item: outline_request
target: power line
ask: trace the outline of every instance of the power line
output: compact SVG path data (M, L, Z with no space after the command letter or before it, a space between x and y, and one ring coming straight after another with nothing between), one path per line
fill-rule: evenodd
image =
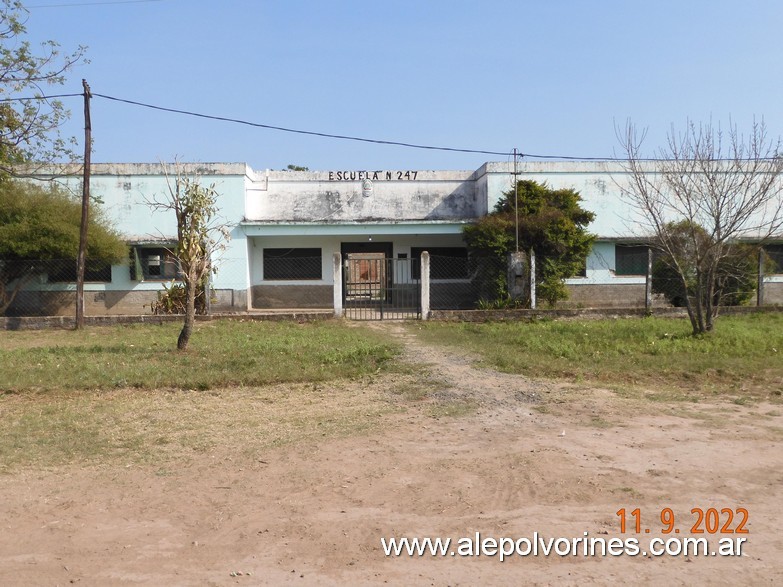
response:
M510 156L510 151L498 151L436 146L335 134L289 128L226 117L193 112L185 110L166 107L91 92L92 97L98 97L111 101L133 105L155 110L190 116L199 118L233 123L248 126L304 135L377 144L438 151L504 156ZM528 153L524 153L517 151L515 156L521 159L535 159L577 161L628 161L625 157L583 157L564 155L547 155ZM37 100L46 100L55 98L82 97L84 93L76 93L18 98L0 98L0 103L5 102ZM654 158L639 158L636 160L645 162L668 161L672 159ZM766 160L773 160L778 158L773 156L762 158ZM730 161L734 159L716 159L716 161ZM127 2L144 0L116 0Z
M351 136L296 129L226 117L193 112L185 110L154 105L137 101L115 97L93 92L92 96L108 100L142 107L150 109L206 119L232 123L278 131L327 138L356 141L368 143L439 151L502 156L508 156L510 152L437 146ZM529 154L517 152L516 157L523 158L554 159L582 161L616 161L622 159L605 157L585 157ZM67 97L82 97L82 93L76 94L66 94L20 98L8 98L0 99L0 102L39 100Z
M207 119L233 123L291 133L328 138L356 141L377 144L400 146L411 148L467 153L494 155L507 155L507 152L435 146L359 137L288 128L219 116L210 115L177 109L158 106L130 100L109 96L93 92L93 96L161 111L169 112Z
M105 0L107 1L83 2L78 3L58 4L36 5L26 6L27 9L38 8L55 8L68 7L91 6L125 4L142 3L159 2L164 0Z
M73 97L80 97L84 94L79 93L77 94L63 94L55 95L39 96L20 98L4 98L0 99L0 102L17 102L37 100L46 100L58 98Z

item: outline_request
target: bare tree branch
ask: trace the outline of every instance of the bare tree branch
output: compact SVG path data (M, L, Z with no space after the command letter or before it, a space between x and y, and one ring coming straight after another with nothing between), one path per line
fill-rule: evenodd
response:
M217 202L219 196L214 184L207 186L201 185L199 176L187 176L178 161L175 161L173 172L163 163L168 192L162 200L155 198L147 202L150 208L157 211L169 211L175 214L177 225L177 243L173 254L178 261L185 289L186 299L184 324L177 343L178 350L183 350L187 348L195 319L195 300L199 288L205 288L207 276L216 270L214 263L216 256L224 250L230 237L228 225L222 222L218 215Z
M754 122L747 136L741 134L731 121L726 132L719 126L687 122L685 131L677 133L673 127L668 134L666 147L656 149L654 161L644 160L640 155L645 134L628 121L624 129L615 129L626 158L623 167L628 179L620 185L621 195L636 211L636 220L678 275L687 294L687 306L695 334L712 329L723 284L726 280L739 239L752 239L760 245L772 236L780 236L783 228L783 197L781 141L769 139L764 121Z

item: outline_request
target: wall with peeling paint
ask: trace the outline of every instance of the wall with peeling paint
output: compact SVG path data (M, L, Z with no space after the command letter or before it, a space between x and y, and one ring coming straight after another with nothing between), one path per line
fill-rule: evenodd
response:
M466 220L478 218L485 209L485 202L479 202L473 172L461 171L392 171L348 172L299 172L275 171L271 172L257 172L252 175L248 188L245 218L251 221L326 222L347 222L385 220Z

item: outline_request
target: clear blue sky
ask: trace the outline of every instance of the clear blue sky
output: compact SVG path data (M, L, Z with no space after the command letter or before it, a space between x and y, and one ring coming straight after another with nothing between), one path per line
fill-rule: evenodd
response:
M629 118L649 130L647 147L660 145L672 123L681 129L686 119L724 121L731 117L742 129L763 116L774 136L783 133L783 50L780 45L783 5L779 0L592 0L380 0L164 0L122 3L108 0L25 0L31 14L27 24L30 40L56 39L65 50L86 44L91 63L74 70L65 91L81 92L81 78L86 78L94 92L177 109L311 131L449 147L583 157L610 156L619 149L613 126ZM505 160L502 156L438 152L295 135L170 114L95 98L92 102L94 162L154 162L164 160L246 162L257 169L281 169L291 162L312 169L474 169L486 160ZM74 118L68 134L82 135L81 99L68 99Z

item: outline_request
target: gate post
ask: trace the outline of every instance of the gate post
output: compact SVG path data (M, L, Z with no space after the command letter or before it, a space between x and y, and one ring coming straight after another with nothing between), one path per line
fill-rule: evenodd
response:
M334 315L338 318L343 316L343 301L342 288L343 284L342 271L342 259L340 251L333 254L333 297Z
M420 260L421 292L421 316L422 320L426 320L429 318L430 308L430 254L426 251L422 251Z
M531 247L529 261L530 259L530 309L536 309L536 261L535 250Z
M647 262L645 284L645 312L649 315L652 311L652 277L653 255L652 247L647 247Z
M763 306L765 302L764 299L764 289L765 267L765 252L763 246L759 248L758 263L757 300L757 306Z
M521 302L527 298L527 290L529 286L525 279L525 273L527 269L527 257L524 252L518 251L507 254L507 282L508 292L511 299L517 302Z

